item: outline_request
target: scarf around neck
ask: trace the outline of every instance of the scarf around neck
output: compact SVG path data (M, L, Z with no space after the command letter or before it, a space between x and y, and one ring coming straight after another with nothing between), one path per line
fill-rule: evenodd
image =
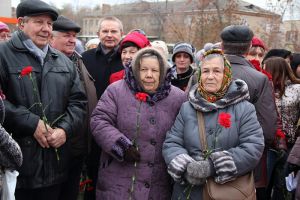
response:
M23 31L19 31L19 37L24 45L33 55L37 57L39 61L42 66L44 65L44 61L46 57L48 50L49 45L48 44L42 49L38 48L33 42Z
M169 95L171 89L171 85L172 71L170 67L167 71L167 73L165 79L162 84L158 87L157 92L156 92L153 94L149 94L149 96L146 101L149 105L153 105L160 100L161 100L165 98ZM139 92L145 92L142 88L138 82L135 78L133 73L131 64L125 66L125 81L127 84L129 88L134 95Z

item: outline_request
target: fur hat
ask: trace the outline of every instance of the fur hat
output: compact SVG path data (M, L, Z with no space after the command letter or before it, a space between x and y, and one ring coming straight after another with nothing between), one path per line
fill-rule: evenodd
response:
M264 50L268 50L267 49L263 41L259 38L255 36L253 37L251 43L252 41L252 46L255 47L260 47L264 49Z
M76 31L74 32L79 33L81 29L79 25L73 21L61 15L61 16L58 17L56 21L53 22L53 31L65 32L70 31Z
M191 44L184 42L180 42L176 44L175 45L173 49L172 61L175 62L175 58L176 54L182 52L187 53L190 57L191 63L195 62L194 61L194 55L195 49Z
M7 31L5 32L10 32L10 30L7 24L4 23L0 21L0 32Z
M38 15L49 14L54 22L57 19L58 15L58 14L57 10L53 7L42 1L38 0L27 0L29 1L24 1L18 4L17 8L16 9L16 14L17 18L27 16L36 16Z
M141 49L143 48L151 45L149 41L146 36L138 32L134 31L126 35L123 39L120 44L120 51L121 51L125 48L130 46L127 46L124 44L130 42L135 44L139 49Z
M156 57L159 63L160 71L160 75L159 86L162 84L165 79L165 77L169 68L169 66L165 58L160 51L155 48L151 47L147 47L138 51L134 57L132 61L132 68L133 74L137 81L140 82L139 70L141 61L141 59L147 55Z

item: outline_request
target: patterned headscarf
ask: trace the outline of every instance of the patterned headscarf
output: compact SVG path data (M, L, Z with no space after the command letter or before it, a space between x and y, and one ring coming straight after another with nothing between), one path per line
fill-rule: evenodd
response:
M222 98L225 94L230 84L232 79L232 75L231 66L229 62L224 55L223 51L220 49L213 49L206 51L204 54L204 59L209 55L216 54L221 56L222 58L223 56L224 64L224 73L221 87L217 92L213 93L206 91L201 80L201 71L200 69L199 76L199 83L198 90L201 96L207 100L208 102L212 102L212 103Z

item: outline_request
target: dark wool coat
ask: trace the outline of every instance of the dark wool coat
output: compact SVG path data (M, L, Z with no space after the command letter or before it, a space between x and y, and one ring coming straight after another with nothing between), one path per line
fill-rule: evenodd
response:
M212 150L214 149L227 150L232 156L235 165L237 169L237 176L247 173L254 169L260 158L263 152L264 146L264 139L261 127L257 119L254 106L247 101L248 95L248 91L246 83L240 80L234 80L231 84L227 92L223 98L213 103L208 102L200 96L197 90L198 85L194 85L189 93L189 102L185 102L182 106L176 119L174 124L171 129L167 134L166 139L163 145L163 155L165 160L168 165L177 156L181 154L187 154L196 160L199 155L200 157L202 148L200 142L200 136L196 110L202 111L204 118L208 148ZM176 182L173 189L172 199L176 200L180 198L185 199L188 193L184 193L188 185ZM231 114L231 123L229 128L225 128L217 126L218 122L218 115L223 112ZM202 191L203 185L193 187L191 194L190 199L202 200Z
M262 128L264 136L266 148L267 149L274 144L275 132L276 134L278 116L277 115L275 102L273 88L271 84L266 75L258 71L253 67L251 63L242 56L236 55L225 55L231 64L232 68L233 78L238 79L245 81L248 86L249 90L250 98L249 102L253 104L255 107L257 118ZM263 156L255 170L255 177L256 187L258 188L267 186L267 177L266 154L266 150Z
M19 170L20 174L17 181L17 188L29 188L27 189L46 187L64 182L67 176L67 169L70 156L69 145L68 141L71 136L81 129L85 115L86 103L86 96L77 72L72 62L65 55L49 46L43 67L36 57L25 48L19 36L20 32L15 32L10 41L0 44L0 84L6 97L4 101L6 112L4 127L8 132L12 133L13 138L18 142L22 150L23 156L23 164ZM34 79L36 78L42 104L46 107L45 114L50 123L54 121L60 116L64 115L52 126L64 129L67 136L67 142L57 149L61 161L58 162L53 148L42 148L33 136L37 126L38 122L42 115L41 111L38 106L31 106L36 103L32 83L28 76L20 78L20 71L27 66L32 66Z
M114 75L113 74L118 72L124 69L123 65L122 65L120 52L119 52L117 47L109 53L105 54L104 53L101 47L100 43L97 48L91 49L87 51L82 54L82 60L88 71L91 75L95 81L95 84L98 100L109 84L110 77Z
M126 137L131 140L135 137L137 125L137 115L140 102L135 97L124 80L119 80L109 86L100 99L92 115L91 124L92 132L97 143L105 153L101 157L96 194L98 200L113 200L128 199L131 182L131 178L134 173L133 163L117 160L112 153L112 148L116 143L120 137ZM173 124L177 114L181 105L186 99L186 95L178 88L172 86L168 96L151 106L143 101L140 108L140 134L138 138L139 151L141 155L141 160L137 165L135 190L133 199L145 200L152 199L169 200L171 193L171 186L165 163L162 156L162 145L167 132Z

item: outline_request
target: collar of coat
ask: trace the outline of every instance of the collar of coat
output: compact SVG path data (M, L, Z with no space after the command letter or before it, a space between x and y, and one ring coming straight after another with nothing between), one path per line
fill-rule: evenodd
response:
M188 96L189 101L194 108L195 109L202 112L209 112L224 108L242 101L244 100L248 100L249 98L249 93L247 84L242 80L238 79L232 81L227 92L226 93L223 98L220 99L213 103L209 102L200 95L198 91L198 84L194 85L191 89Z
M228 60L230 63L231 64L235 64L244 66L248 66L252 68L254 68L253 66L244 56L240 55L234 55L226 54L225 56Z

